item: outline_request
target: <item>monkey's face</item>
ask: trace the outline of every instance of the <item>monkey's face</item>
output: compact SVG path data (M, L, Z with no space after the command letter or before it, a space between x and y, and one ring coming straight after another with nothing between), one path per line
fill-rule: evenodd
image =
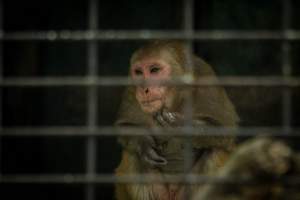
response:
M136 87L136 98L140 105L143 111L147 113L154 113L158 111L168 103L166 100L171 98L168 96L172 95L169 87L165 86L155 83L155 80L166 80L170 79L171 73L171 66L167 63L162 60L153 58L151 59L144 59L133 64L131 68L131 76L134 80L141 79L147 81L151 80L151 84Z

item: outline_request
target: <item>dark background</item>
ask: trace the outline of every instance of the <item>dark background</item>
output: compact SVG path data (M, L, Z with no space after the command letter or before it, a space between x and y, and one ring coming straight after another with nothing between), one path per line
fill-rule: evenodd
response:
M31 87L11 87L3 89L3 127L23 126L27 127L52 126L82 126L87 125L87 91L85 87L51 87L47 88ZM80 174L85 173L85 137L9 137L2 137L1 168L3 174L52 174L69 173ZM36 77L57 76L62 77L87 75L87 52L88 42L82 41L2 41L4 57L4 77ZM282 59L281 41L269 40L223 40L213 41L194 41L195 52L213 65L219 75L263 76L282 75L281 65ZM244 1L238 0L196 0L194 7L194 29L199 30L271 30L280 31L282 27L282 0L265 1L259 0ZM67 30L84 30L88 28L88 1L55 0L43 1L35 1L3 0L3 25L4 31ZM136 30L140 29L161 30L182 30L183 1L177 0L151 0L147 1L133 0L100 0L99 4L98 29L103 30ZM234 102L241 117L241 125L248 126L282 126L282 94L280 88L256 88L253 95L253 88L227 88ZM40 185L30 184L0 184L0 199L14 199L27 198L32 200L37 199L84 199L84 186L73 184L44 184ZM97 41L98 47L98 76L127 76L130 54L144 41L119 41ZM99 87L98 118L98 126L109 126L114 124L123 88L121 87ZM120 159L121 148L117 143L115 137L97 137L97 173L112 174ZM291 42L291 61L293 69L292 76L299 76L300 72L299 64L300 42L296 40ZM292 89L292 126L299 126L300 120L296 117L300 110L298 103L300 98L299 89ZM96 199L113 199L113 185L96 185ZM300 1L292 0L291 29L300 30L299 15ZM294 141L294 145L299 144Z

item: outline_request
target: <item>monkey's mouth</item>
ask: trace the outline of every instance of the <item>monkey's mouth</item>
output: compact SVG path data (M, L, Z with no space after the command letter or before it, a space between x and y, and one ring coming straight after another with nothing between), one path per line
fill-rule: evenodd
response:
M142 104L145 105L151 104L158 101L162 101L161 100L160 98L156 99L142 101Z

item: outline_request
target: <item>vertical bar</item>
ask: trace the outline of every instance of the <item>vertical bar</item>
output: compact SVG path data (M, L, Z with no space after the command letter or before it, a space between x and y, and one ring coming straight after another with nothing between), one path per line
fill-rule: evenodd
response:
M184 15L183 26L184 32L187 36L192 34L193 33L194 17L194 1L192 0L186 0L185 2L184 0L184 4L183 17ZM185 128L187 133L191 132L192 126L191 127L193 112L193 101L192 97L191 90L187 90L190 91L186 94L185 99L186 101L184 107L184 114L186 117ZM185 174L191 173L190 172L190 170L193 163L193 156L192 151L191 138L185 138L184 143L185 148L184 149L184 168ZM192 59L193 51L193 41L189 40L188 42L187 40L187 48L185 54L187 63L186 70L189 72L193 72L193 63ZM191 199L190 192L186 190L184 196L186 197L183 199ZM191 75L192 74L188 73L187 76ZM186 77L189 79L193 78L191 77Z
M0 42L0 81L2 81L3 75L3 45L1 40ZM2 98L2 88L0 88L0 133L2 132L2 128L3 122L2 123L3 117L3 113ZM2 0L0 0L0 32L3 32L3 4ZM0 177L2 173L2 142L1 133L0 135Z
M88 113L87 126L91 131L96 128L97 124L97 117L98 119L97 112L98 108L97 104L98 100L97 87L94 85L88 88L88 96L87 107ZM88 136L86 143L86 171L88 176L94 176L96 172L96 148L97 150L96 138L93 136ZM98 64L97 55L97 43L94 41L89 41L88 44L88 76L91 80L97 76L97 68ZM97 29L98 19L98 0L89 0L89 6L88 10L89 16L88 18L89 30L93 31ZM89 183L86 187L86 200L95 200L95 189L93 184Z
M291 58L290 55L291 51L291 47L290 43L286 37L287 31L290 27L291 19L291 0L282 0L282 10L283 8L282 17L282 31L283 37L281 49L282 51L282 74L284 78L287 78L291 76L292 72ZM291 118L292 114L291 109L292 99L291 88L284 88L282 94L282 121L283 131L288 134L291 130Z
M184 35L189 36L193 33L194 29L194 0L185 0L184 3L183 15L184 17L182 26L184 31ZM187 55L189 57L193 52L193 41L189 40L187 42L188 47L187 52L188 50ZM192 65L188 65L187 67L190 68L187 70L192 70ZM192 58L187 58L188 61L191 61L191 59Z
M194 21L194 9L193 11L194 5L194 0L187 0L185 1L184 2L184 8L183 13L184 11L183 16L184 16L183 25L183 29L188 32L192 32L193 31Z

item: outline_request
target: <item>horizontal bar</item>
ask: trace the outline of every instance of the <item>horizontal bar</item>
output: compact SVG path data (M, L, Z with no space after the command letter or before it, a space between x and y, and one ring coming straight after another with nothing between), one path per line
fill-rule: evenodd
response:
M240 177L236 176L232 177L217 177L195 174L186 174L172 175L164 174L164 178L159 176L143 174L127 175L118 176L105 174L100 175L100 174L91 176L87 175L62 174L58 175L41 174L37 175L20 174L18 175L0 175L0 183L8 183L31 184L85 184L89 183L96 184L102 184L125 183L138 183L142 184L153 183L171 183L194 184L212 183L223 184L254 184L265 183L269 181L263 180L260 181L248 179L244 177ZM294 185L300 185L300 176L286 176L276 180L270 180L269 182L280 181L286 183Z
M271 76L255 76L251 77L235 76L227 76L219 77L217 81L215 78L204 77L199 80L194 80L190 77L186 76L187 77L176 78L167 81L149 80L148 81L138 80L133 81L128 78L124 77L25 77L15 77L5 78L0 81L0 87L43 87L78 86L126 86L131 85L154 84L175 85L190 86L211 86L215 85L226 86L255 86L276 87L280 86L287 87L300 87L300 77L293 77Z
M163 128L156 127L152 128L134 127L129 126L115 127L96 127L92 129L87 127L74 127L40 127L36 128L20 127L5 128L5 127L0 130L0 136L47 136L89 136L134 136L153 135L172 134L172 136L186 137L201 136L231 136L233 132L235 137L236 136L244 137L261 135L270 136L296 137L300 137L300 127L291 128L290 132L288 134L284 131L284 127L241 127L237 128L229 127L212 127L210 126L198 128L200 127L189 127Z
M183 30L167 30L163 31L157 30L135 30L131 31L127 30L103 30L99 31L95 30L76 30L74 31L70 30L54 31L56 30L42 31L27 31L9 32L5 32L0 30L0 40L13 41L24 40L53 41L60 41L68 40L75 41L98 40L137 40L160 39L173 39L196 40L279 40L283 39L288 40L300 40L300 31L291 30L281 31L254 30L250 31L224 30L207 30L199 31L187 32Z

